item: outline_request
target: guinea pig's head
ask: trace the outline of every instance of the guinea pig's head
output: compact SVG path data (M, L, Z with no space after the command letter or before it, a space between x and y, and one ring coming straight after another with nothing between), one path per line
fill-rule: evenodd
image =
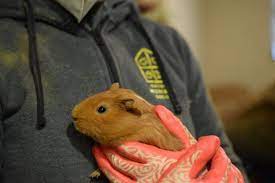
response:
M87 135L91 137L98 142L102 144L109 144L113 141L131 134L131 133L142 125L138 122L143 114L152 111L152 105L147 102L131 90L127 89L119 88L119 85L116 83L111 86L109 90L99 93L93 96L89 97L75 106L72 112L72 117L74 120L76 129L82 133Z

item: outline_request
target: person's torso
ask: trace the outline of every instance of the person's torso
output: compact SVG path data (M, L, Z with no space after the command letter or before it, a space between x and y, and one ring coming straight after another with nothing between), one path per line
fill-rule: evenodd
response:
M3 172L3 183L14 183L18 181L32 183L42 182L47 183L65 182L80 183L90 182L88 175L97 168L91 153L92 140L76 132L72 124L71 111L76 104L86 97L107 89L111 84L111 80L109 70L111 58L119 76L121 86L133 90L153 104L161 104L173 110L171 103L158 68L158 63L147 41L137 30L130 20L122 23L111 32L103 31L100 38L91 31L82 29L79 35L73 35L40 22L36 23L37 46L45 101L45 116L47 121L45 129L35 130L36 118L36 95L33 80L28 61L28 34L23 24L10 19L5 20L7 27L6 40L10 36L16 36L17 43L16 54L16 59L20 60L16 67L12 70L25 90L25 100L20 110L11 117L4 121L5 137L4 136L5 156ZM193 134L195 130L189 112L189 102L184 75L184 71L181 58L177 57L176 50L169 49L171 43L163 42L160 46L164 67L167 72L183 110L179 117ZM168 37L159 32L156 38Z

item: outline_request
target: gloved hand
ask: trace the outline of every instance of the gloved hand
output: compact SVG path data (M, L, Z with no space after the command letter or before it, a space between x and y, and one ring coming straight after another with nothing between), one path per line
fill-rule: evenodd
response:
M182 124L179 119L174 116L169 110L162 106L156 106L155 111L163 124L169 131L177 136L181 140L184 145L184 149L177 152L163 150L153 146L137 142L129 142L122 145L115 149L104 147L93 147L93 153L100 168L112 182L121 183L150 182L154 183L161 182L186 182L203 183L207 182L211 183L230 182L235 182L240 183L244 182L241 174L239 171L230 161L223 150L220 146L220 140L215 136L207 136L199 138L197 143L188 130ZM210 161L210 167L208 171L206 168L206 164Z

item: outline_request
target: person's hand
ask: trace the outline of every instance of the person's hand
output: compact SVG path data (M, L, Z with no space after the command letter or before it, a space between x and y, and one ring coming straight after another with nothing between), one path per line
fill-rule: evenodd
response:
M129 142L122 145L116 149L112 149L105 147L94 147L93 152L100 168L112 182L130 183L139 182L212 182L243 182L242 177L237 168L233 166L222 149L219 147L220 143L219 139L215 136L211 136L201 137L197 142L182 124L179 119L174 116L169 110L162 106L156 106L155 110L161 121L168 130L176 135L181 140L184 145L184 149L177 152L163 150L153 146L136 142ZM206 165L210 160L210 169L206 170Z

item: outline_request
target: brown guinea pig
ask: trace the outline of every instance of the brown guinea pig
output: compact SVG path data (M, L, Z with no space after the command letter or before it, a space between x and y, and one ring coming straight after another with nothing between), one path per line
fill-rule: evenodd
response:
M114 83L109 90L97 94L86 99L79 104L75 106L72 112L72 116L75 122L75 126L78 131L86 135L91 137L96 141L102 145L115 146L119 145L127 141L137 141L156 146L162 149L174 151L180 150L184 147L179 139L178 139L165 128L153 110L154 106L146 101L131 90L127 89L119 88L119 83Z

